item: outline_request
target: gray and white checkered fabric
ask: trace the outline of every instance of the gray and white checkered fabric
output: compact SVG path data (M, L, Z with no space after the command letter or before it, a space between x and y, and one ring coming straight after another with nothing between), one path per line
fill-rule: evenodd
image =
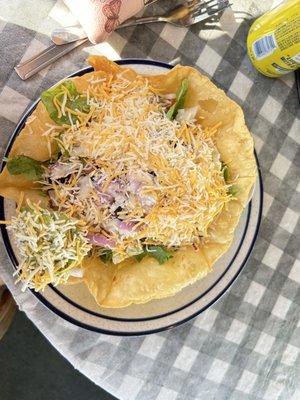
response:
M176 329L146 337L130 338L113 337L90 332L72 325L49 312L28 293L22 293L13 283L11 267L2 246L1 251L0 272L22 309L48 339L75 367L94 382L121 399L135 400L228 399L300 400L300 325L299 321L300 301L300 219L300 122L299 108L293 74L279 79L269 79L259 74L251 65L247 57L245 43L250 22L246 14L226 12L217 27L207 26L205 31L196 26L186 29L162 24L125 28L112 35L107 43L84 49L77 49L28 81L22 82L12 70L15 64L49 45L47 34L61 23L73 24L72 19L61 2L36 0L28 2L11 0L1 4L0 16L1 45L0 68L0 110L1 150L3 151L11 133L24 110L41 92L66 75L84 66L87 53L102 53L111 58L139 57L168 61L180 57L183 64L195 66L208 76L244 109L246 121L254 136L264 181L264 198L263 221L258 239L250 260L237 281L219 302L192 321ZM256 16L270 8L271 1L233 2L235 10L248 12ZM173 1L162 0L153 7L158 11L167 9Z

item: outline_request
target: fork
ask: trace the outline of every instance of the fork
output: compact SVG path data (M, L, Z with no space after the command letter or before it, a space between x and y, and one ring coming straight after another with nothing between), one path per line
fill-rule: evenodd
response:
M164 22L172 24L178 26L188 27L192 25L206 20L212 16L219 13L231 5L228 0L209 0L205 1L199 0L190 0L183 4L176 7L167 13L161 16L154 16L137 18L133 18L128 20L119 27L131 26L132 24L137 25L156 22Z
M165 22L177 26L184 27L188 27L192 25L206 20L219 13L231 5L228 0L208 0L203 2L203 0L191 0L179 5L162 16L153 16L137 18L132 18L121 24L117 29L125 27L158 22ZM51 39L55 44L60 45L72 42L81 39L87 39L85 33L81 27L76 26L74 27L70 27L58 28L53 31L51 35Z
M188 27L199 22L204 21L218 14L226 8L230 6L229 0L209 0L205 1L197 0L190 0L179 6L178 6L165 15L160 16L136 18L128 20L117 28L155 22L166 22L178 26ZM21 78L21 79L25 80L32 76L75 48L88 41L85 32L83 37L77 35L75 39L67 36L63 36L56 42L52 36L54 44L40 53L26 61L17 65L14 69Z

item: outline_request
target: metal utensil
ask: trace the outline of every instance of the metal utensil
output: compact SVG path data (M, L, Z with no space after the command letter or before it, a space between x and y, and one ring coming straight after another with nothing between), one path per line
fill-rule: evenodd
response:
M68 43L70 43L77 40L87 39L86 33L85 32L80 25L75 25L77 26L61 27L57 28L53 30L51 34L51 38L52 42L59 46Z
M159 22L165 22L170 23L176 26L182 26L187 27L205 20L229 7L230 5L228 0L210 0L206 1L200 0L190 0L183 4L176 7L172 10L165 14L160 16L153 16L129 19L118 27L117 29L130 26L150 23ZM86 34L79 24L78 26L73 26L54 29L51 35L51 39L55 44L59 45L86 38Z
M122 24L117 28L155 22L166 22L178 26L182 26L186 27L208 19L213 16L219 13L231 5L228 0L223 0L219 1L215 0L210 0L203 2L200 0L191 0L182 5L175 8L170 12L162 16L146 17L131 19ZM73 49L88 41L86 37L79 40L69 42L59 45L54 44L47 49L28 60L16 66L15 70L21 79L25 80L32 76Z
M14 67L15 70L22 80L26 80L58 59L68 53L75 48L88 41L87 37L86 39L79 40L68 43L58 46L54 44L47 48L43 51L22 63L21 63Z
M154 16L137 18L129 19L119 27L123 27L132 26L132 24L137 25L156 22L164 22L172 24L178 26L188 27L192 25L205 20L219 13L231 5L228 0L209 0L205 1L201 0L190 0L183 4L176 7L167 13L161 16Z
M19 64L14 68L16 72L22 80L25 80L32 76L72 50L88 41L85 32L84 34L80 33L82 34L77 35L77 38L73 38L73 40L62 42L59 47L55 44L45 49L45 50L22 63ZM148 6L159 0L144 0L144 7ZM77 29L80 29L82 32L82 28L78 25ZM74 26L72 30L76 29Z

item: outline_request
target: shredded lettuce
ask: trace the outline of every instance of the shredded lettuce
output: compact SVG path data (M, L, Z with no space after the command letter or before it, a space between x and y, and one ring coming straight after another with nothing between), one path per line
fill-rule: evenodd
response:
M225 182L228 183L230 179L230 174L227 164L222 161L221 162L221 170L222 170Z
M221 162L221 170L223 173L224 179L227 184L229 183L231 178L228 166L227 165L227 164L222 161ZM232 196L236 196L239 190L237 186L235 185L231 185L228 189L228 194Z
M167 118L171 120L172 120L176 117L178 110L183 108L186 96L188 90L189 82L187 78L183 79L180 86L177 91L176 95L176 99L175 103L171 106L167 113Z
M65 107L70 109L74 111L79 111L84 113L88 113L90 109L86 97L78 92L76 87L74 83L70 80L65 80L65 81L45 91L41 95L41 99L47 110L51 119L55 122L60 125L67 124L65 125L70 125L70 118L74 124L78 118L76 115L70 114L70 117L66 111L64 116L60 113L54 103L54 101L59 102L57 103L62 104L66 94L67 98L65 105Z
M228 194L230 194L232 196L236 196L239 191L238 187L235 185L231 185L233 186L230 186L228 190Z
M80 267L82 261L91 249L91 247L86 238L86 233L78 223L78 221L61 212L41 208L38 205L27 202L26 208L24 206L18 214L11 219L11 223L8 228L13 232L20 254L21 262L18 269L19 277L17 279L23 281L23 290L27 287L33 288L37 291L42 290L49 283L57 284L66 282L71 272L72 268Z
M113 256L112 250L108 249L104 249L100 256L100 259L104 262L106 263L112 261L112 254Z

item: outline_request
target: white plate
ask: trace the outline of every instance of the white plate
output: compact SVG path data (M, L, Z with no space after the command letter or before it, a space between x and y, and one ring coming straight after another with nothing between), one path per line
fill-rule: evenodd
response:
M217 261L212 272L203 279L187 287L174 296L166 299L156 300L140 305L134 305L121 309L103 309L98 306L91 295L83 284L67 286L63 285L56 287L50 285L41 293L32 292L42 303L55 313L71 323L90 330L117 335L134 335L147 334L167 329L187 321L199 314L220 298L233 282L244 266L254 245L257 235L261 218L263 193L261 176L259 172L252 198L244 212L235 233L235 237L232 245L228 252ZM162 73L171 68L171 66L153 60L120 60L121 64L130 66L141 73L150 74ZM17 265L16 252L9 234L3 224L1 228L5 245L14 267ZM14 212L15 204L11 201L1 199L0 208L0 219L8 219ZM17 127L6 151L7 155L16 137L23 127L26 119L32 112L36 106L36 101L22 118ZM72 75L81 75L93 69L87 68Z

